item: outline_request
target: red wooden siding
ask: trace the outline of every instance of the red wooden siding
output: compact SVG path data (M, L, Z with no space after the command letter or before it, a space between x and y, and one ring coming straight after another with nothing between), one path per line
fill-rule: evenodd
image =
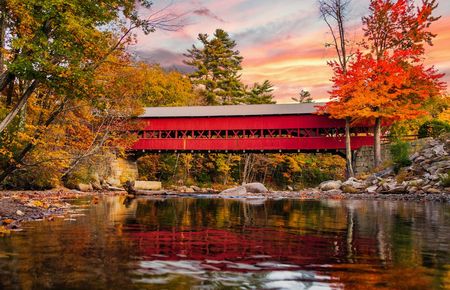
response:
M309 114L310 115L262 116L232 117L181 117L159 118L142 118L142 130L138 132L139 139L131 149L135 150L164 151L286 151L311 150L339 150L345 148L344 121L331 119L325 116ZM368 127L352 128L352 148L357 149L364 145L373 145L373 137Z

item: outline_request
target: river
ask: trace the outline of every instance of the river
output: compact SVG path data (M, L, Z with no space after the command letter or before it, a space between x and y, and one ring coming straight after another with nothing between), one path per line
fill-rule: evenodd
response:
M290 199L268 200L242 200L207 198L175 198L126 200L122 197L105 197L94 206L79 205L70 218L57 218L53 221L33 222L24 225L24 231L15 233L6 238L0 238L0 289L265 289L450 289L450 205L442 203L425 203L390 201L326 200L298 200Z

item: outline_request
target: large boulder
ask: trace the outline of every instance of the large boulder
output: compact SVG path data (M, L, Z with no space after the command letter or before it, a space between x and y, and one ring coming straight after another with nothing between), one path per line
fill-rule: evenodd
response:
M202 188L201 188L197 186L193 185L189 187L195 192L202 192Z
M78 190L84 192L88 192L93 191L93 188L91 184L78 183L76 187L77 187Z
M134 180L134 188L137 190L161 190L162 186L161 182L157 181L140 181L136 180L135 182Z
M92 183L91 181L91 185L93 189L93 190L97 190L98 191L103 189L101 183L97 181L93 181Z
M227 196L242 196L247 194L247 191L245 187L244 186L240 186L238 187L227 189L221 192L220 195Z
M247 192L252 193L267 193L268 191L268 189L261 183L248 183L243 185L245 188Z
M341 188L342 184L343 183L339 180L335 181L336 180L332 180L328 181L325 181L321 183L320 182L319 189L323 191L337 190Z
M117 187L121 186L121 184L120 180L112 177L108 177L105 181L109 186Z
M342 184L342 186L350 187L355 189L358 190L362 190L366 188L366 184L364 182L353 177L350 177L349 179Z
M361 190L360 190L356 188L351 185L345 184L343 184L341 188L341 190L345 193L361 193Z
M368 193L373 194L377 193L378 187L378 185L373 185L368 187L364 190Z

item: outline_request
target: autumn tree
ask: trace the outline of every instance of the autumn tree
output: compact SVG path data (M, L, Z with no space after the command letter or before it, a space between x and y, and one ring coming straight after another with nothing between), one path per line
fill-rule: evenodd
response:
M420 59L425 54L425 45L432 45L432 40L436 35L429 30L431 24L440 18L432 15L433 10L438 6L436 0L425 0L418 6L411 0L402 0L398 1L386 0L372 0L370 4L370 14L363 18L364 34L367 39L368 47L373 55L375 60L382 65L386 58L392 57L394 62L398 54L403 54L401 61L406 70L410 71L413 77L415 77L414 73L429 79L424 82L429 82L433 88L439 87L440 84L436 83L439 76L433 68L425 69ZM385 107L375 104L370 110L374 112L380 112L374 114L375 121L374 134L375 135L374 158L376 167L381 163L381 126L384 115L379 111L386 109ZM407 85L413 92L402 96L407 99L401 108L408 110L413 97L421 96L420 102L436 93L436 89L432 89L429 94L417 88L416 89L411 85L417 80L411 79ZM407 118L411 116L409 112L405 112L404 117ZM392 106L395 102L390 103ZM395 99L395 96L390 95Z
M134 139L128 131L129 117L142 113L142 102L136 97L142 91L141 83L136 83L136 72L135 67L131 65L127 55L115 53L109 57L95 72L94 81L85 87L93 99L81 98L72 98L48 91L43 87L38 88L30 97L21 117L14 120L7 129L0 137L0 180L5 180L12 186L45 188L57 185L60 179L65 177L69 174L80 164L105 151L112 152L122 151L129 146Z
M171 16L145 19L139 18L137 12L137 2L108 0L102 1L85 1L81 3L67 3L63 1L10 1L1 1L4 8L2 16L5 29L2 41L5 48L0 52L4 64L0 79L1 94L0 99L0 166L0 182L11 174L24 172L32 166L48 164L57 160L67 162L58 167L59 172L72 163L67 161L103 143L102 139L111 141L111 130L105 130L125 119L135 107L126 102L131 99L122 96L112 97L106 86L109 80L101 79L99 72L104 75L104 64L110 65L114 63L129 66L129 61L121 61L128 57L124 50L127 44L133 42L132 31L137 28L143 29L146 34L157 28L176 29L170 22ZM80 146L79 154L70 151L84 142L91 145L86 147ZM150 9L150 3L146 1L139 1L141 5ZM76 123L80 125L77 130L70 130ZM61 152L57 159L52 153ZM84 108L82 112L73 108ZM82 134L90 131L94 134Z
M6 88L5 115L0 116L0 134L7 127L20 112L36 89L43 87L61 94L69 94L73 97L89 97L84 95L84 85L88 82L95 70L110 54L132 40L132 31L137 28L141 28L146 34L158 27L172 29L171 24L167 18L143 19L138 16L137 6L150 7L152 3L146 0L134 1L109 0L76 2L52 0L48 1L28 0L23 1L9 0L2 2L2 45L7 48L3 50L1 55L5 69L0 76L0 92Z
M138 97L142 102L144 106L152 107L167 106L185 106L200 105L202 101L200 96L194 89L188 77L176 71L166 71L158 65L150 65L143 63L138 63L136 69L136 82L139 82L143 93Z
M414 118L426 112L421 108L429 98L439 95L445 86L440 80L442 76L434 67L425 67L423 61L426 44L431 44L432 39L435 35L429 31L430 25L439 18L431 16L436 6L436 1L425 1L418 7L411 1L372 0L370 7L370 15L363 18L364 29L366 40L365 48L369 49L368 53L358 52L356 57L351 61L350 69L344 71L338 64L334 64L335 75L333 79L334 85L332 93L334 100L328 107L330 114L336 117L354 116L355 120L367 122L374 124L374 156L375 166L381 165L381 126L383 122L390 123L395 121Z
M343 74L345 75L351 55L349 47L350 43L347 36L345 24L349 11L351 0L319 0L319 8L321 16L324 20L328 27L332 37L332 43L326 45L331 45L335 50L337 57L336 61L329 62L330 65L339 67ZM352 157L350 133L350 127L352 119L352 114L347 114L342 117L346 120L345 129L346 161L346 165L347 177L354 176L352 161ZM344 100L350 96L343 96Z

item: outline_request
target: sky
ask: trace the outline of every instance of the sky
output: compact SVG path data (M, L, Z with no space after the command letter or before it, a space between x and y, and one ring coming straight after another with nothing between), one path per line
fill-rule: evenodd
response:
M151 63L158 63L165 68L188 72L190 68L183 64L184 54L194 44L199 46L197 38L199 33L213 34L216 28L223 28L237 43L236 47L244 58L242 76L242 81L249 86L255 82L262 82L267 79L274 85L274 93L277 103L290 103L292 97L297 97L301 89L309 90L315 100L323 100L328 98L328 91L331 87L331 70L326 63L335 57L334 49L325 45L331 41L331 36L326 25L319 15L317 0L154 0L153 11L141 11L144 16L164 9L161 13L181 15L178 21L182 26L176 31L159 30L148 35L138 33L138 42L131 49L138 59ZM434 41L434 46L427 49L426 59L427 65L434 65L440 72L447 73L443 80L450 84L450 0L440 0L439 6L435 11L435 15L441 15L441 19L433 24L432 31L438 34ZM367 13L370 0L353 0L347 23L347 29L350 39L361 40L361 17Z

